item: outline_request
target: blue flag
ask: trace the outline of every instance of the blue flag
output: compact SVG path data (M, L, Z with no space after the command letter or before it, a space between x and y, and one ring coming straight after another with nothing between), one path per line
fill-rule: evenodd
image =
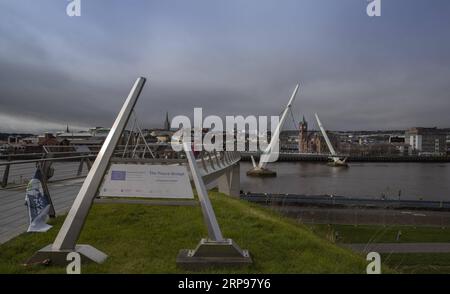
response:
M46 195L43 189L42 182L43 181L42 174L38 167L33 177L28 184L26 191L26 195L25 199L29 214L30 224L27 232L45 232L49 230L52 226L46 224L47 218L49 213L50 207L49 195Z

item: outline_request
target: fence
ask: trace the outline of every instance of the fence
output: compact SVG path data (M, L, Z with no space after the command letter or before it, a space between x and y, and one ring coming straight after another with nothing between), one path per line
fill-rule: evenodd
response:
M80 155L78 156L48 158L24 160L0 162L0 184L1 188L13 188L26 185L32 177L37 166L41 167L46 177L48 182L52 182L77 178L86 176L87 172L90 167L92 159L95 159L96 155Z

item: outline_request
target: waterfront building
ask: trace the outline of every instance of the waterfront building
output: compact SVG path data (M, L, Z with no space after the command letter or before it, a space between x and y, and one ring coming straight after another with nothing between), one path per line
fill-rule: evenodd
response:
M398 151L398 155L400 155L404 156L409 154L410 145L409 144L405 142L405 136L392 135L389 139L389 143L394 146L397 150Z
M323 136L319 131L308 131L308 123L303 115L303 120L299 123L299 128L298 147L299 153L312 153L325 154L330 152ZM340 143L339 136L327 131L328 136L332 144L338 152L340 148Z
M389 139L389 143L405 143L405 137L403 136L390 136Z
M297 130L285 130L280 132L280 149L282 152L297 153L298 153L299 149L299 131Z
M366 144L366 143L362 144L351 142L342 142L340 145L340 152L347 155L354 156L373 156L400 155L405 151L405 147L401 145L397 145L396 143L382 142L370 143Z
M447 133L444 131L437 128L430 128L416 127L408 130L405 135L406 140L404 141L411 146L410 151L411 154L426 155L442 155L446 154L447 150Z
M299 138L299 152L302 153L308 153L308 124L303 115L303 119L302 120L299 124L300 129Z
M446 142L446 151L447 155L450 155L450 133L448 132L447 131Z

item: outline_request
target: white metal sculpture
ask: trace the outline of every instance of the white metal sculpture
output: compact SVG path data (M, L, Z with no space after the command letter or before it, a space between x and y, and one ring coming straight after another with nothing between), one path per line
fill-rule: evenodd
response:
M206 226L208 230L208 238L202 239L195 249L192 250L184 249L180 251L176 261L180 265L184 266L197 265L232 264L236 265L253 263L248 250L241 249L232 239L224 239L214 211L209 198L208 193L203 180L194 155L191 149L191 142L185 143L183 145L197 193Z
M57 236L53 243L39 250L27 263L41 262L46 259L50 259L55 264L65 264L66 255L70 252L78 252L84 260L94 261L100 263L106 259L107 255L100 251L89 245L77 245L76 243L80 235L86 219L109 164L111 158L133 110L145 83L147 79L140 77L135 82L117 117L94 162Z
M91 246L77 243L88 214L109 166L116 147L128 121L145 83L146 78L138 78L117 117L75 200L57 236L52 244L46 246L37 252L26 263L33 264L49 261L56 265L65 265L67 255L74 252L78 253L83 263L90 261L101 263L106 260L107 255L99 250ZM223 238L221 231L207 193L204 180L197 165L197 161L190 147L190 143L186 143L184 147L197 192L206 225L208 229L208 238L202 239L195 250L181 250L177 258L177 263L182 265L201 264L248 264L252 262L249 252L240 248L233 240ZM240 158L232 153L229 161L230 167L222 169L225 171L234 168ZM217 164L217 172L225 166L224 162L220 163L218 155L215 151L214 158ZM236 177L239 178L239 172Z

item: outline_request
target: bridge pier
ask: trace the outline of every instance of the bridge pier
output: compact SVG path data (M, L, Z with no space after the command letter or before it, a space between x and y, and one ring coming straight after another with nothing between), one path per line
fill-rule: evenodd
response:
M219 177L218 182L218 188L219 192L235 197L240 197L240 165L241 164L237 163L228 169L223 175Z

